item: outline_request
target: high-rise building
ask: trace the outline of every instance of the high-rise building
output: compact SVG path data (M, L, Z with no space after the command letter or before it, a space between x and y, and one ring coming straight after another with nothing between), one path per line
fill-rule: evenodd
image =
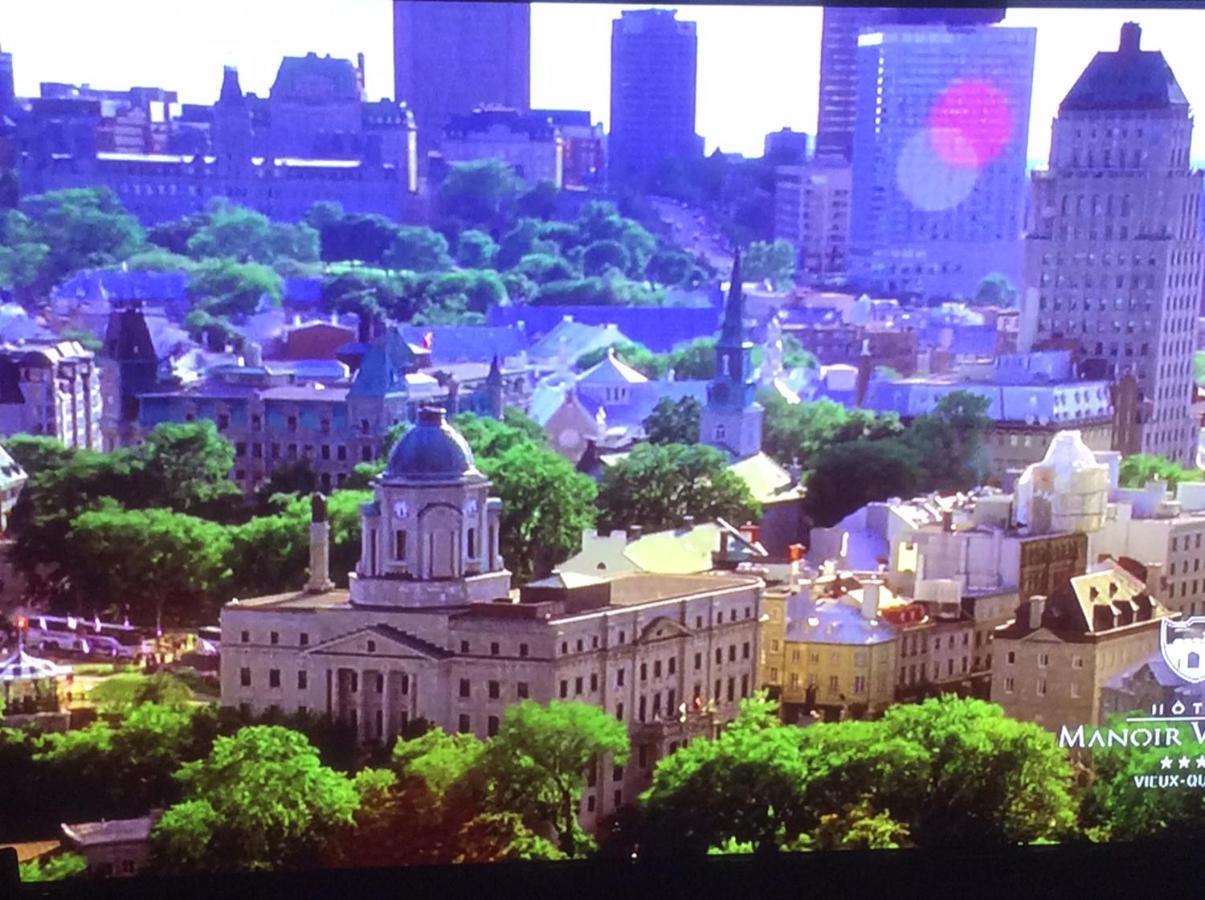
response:
M838 158L818 158L800 166L779 166L776 171L775 208L775 237L789 242L797 249L799 268L808 275L820 278L841 275L845 272L850 219L851 172L848 164Z
M696 23L676 20L676 10L653 9L623 12L613 23L611 62L611 94L608 172L622 180L638 180L653 175L665 160L701 158L704 145L695 130L697 54Z
M929 8L921 9L869 7L830 7L824 9L821 42L820 85L818 128L815 148L817 157L836 157L847 161L851 158L856 104L856 64L858 37L863 30L889 24L924 24L945 23L962 26L983 25L999 22L1004 17L1004 9L959 9Z
M1025 248L1025 287L1022 300L1022 348L1069 342L1079 351L1082 375L1117 379L1132 371L1142 394L1139 450L1194 464L1199 429L1191 416L1196 321L1200 304L1202 249L1199 238L1202 173L1192 170L1189 159L1192 125L1190 107L1162 53L1140 50L1140 28L1133 23L1123 26L1119 49L1098 53L1064 99L1054 122L1048 170L1034 173Z
M1035 28L926 25L886 25L859 35L857 57L857 110L853 149L849 268L851 280L869 290L947 299L973 296L985 275L1000 273L1015 284L1020 282L1028 127L1036 35Z
M12 53L0 51L0 113L5 112L13 103L15 95Z
M425 163L426 153L438 147L446 125L453 116L467 114L477 107L490 104L525 110L530 109L530 5L526 3L492 3L440 2L433 0L395 0L394 7L394 52L395 98L413 109L418 130L420 157Z

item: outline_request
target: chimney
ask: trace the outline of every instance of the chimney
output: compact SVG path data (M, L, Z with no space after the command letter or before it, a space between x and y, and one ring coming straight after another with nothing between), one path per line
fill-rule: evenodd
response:
M1045 609L1047 598L1041 595L1033 595L1026 605L1027 627L1031 630L1036 630L1041 628L1042 619Z
M245 358L244 356L245 365L249 367L258 367L262 366L262 349L258 343L254 342L248 342L245 346Z
M868 579L862 582L862 594L861 611L863 618L870 620L876 618L879 610L881 581L877 579Z
M1158 600L1162 598L1163 592L1163 564L1155 562L1146 564L1146 578L1145 585L1146 593L1150 596L1152 600Z
M638 525L631 525L626 531L626 536L629 543L641 539L642 535L642 526Z
M307 593L320 594L331 590L334 586L329 577L330 549L330 538L326 496L316 491L311 497L310 556L310 575L306 587Z
M1137 23L1131 22L1127 22L1121 26L1119 49L1119 53L1124 56L1133 56L1140 52L1141 28Z
M294 314L293 319L293 326L296 327L300 326L302 323L302 318L300 314Z
M682 517L682 528L685 530L693 529L695 522L693 515L686 515Z
M953 512L950 510L943 510L941 514L941 520L942 532L953 532Z

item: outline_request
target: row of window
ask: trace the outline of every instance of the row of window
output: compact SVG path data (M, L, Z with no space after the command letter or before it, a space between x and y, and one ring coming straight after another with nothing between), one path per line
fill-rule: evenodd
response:
M497 680L490 680L486 682L487 697L491 700L497 700L502 699L502 691L501 682ZM470 679L459 679L458 696L462 699L472 699L472 684ZM516 699L521 700L530 698L530 691L528 682L521 681L516 683ZM565 697L566 682L561 682L562 692L561 696ZM597 688L596 675L592 679L592 690ZM580 688L581 678L577 679L580 695Z
M909 685L926 680L928 670L925 663L901 666L899 673L899 685ZM959 674L966 674L970 669L970 657L964 656L958 661L957 670ZM940 662L933 662L931 669L931 679L935 681L942 677L942 667ZM951 658L946 660L945 677L954 677L956 668L955 660Z
M1038 678L1035 683L1035 693L1039 696L1043 697L1047 695L1048 689L1047 680L1044 678ZM1072 681L1069 685L1069 696L1073 699L1079 699L1081 696L1081 688L1079 684ZM1010 694L1015 692L1016 688L1016 683L1014 677L1006 677L1004 680L1004 692Z
M499 642L494 641L489 643L489 655L493 656L497 656L501 655L501 646ZM459 646L461 654L470 654L473 652L470 640L461 640ZM530 650L528 643L520 643L518 646L518 656L521 658L528 658Z
M1071 664L1073 669L1080 669L1084 668L1084 658L1080 655L1076 654L1071 656ZM1040 653L1037 658L1038 668L1045 668L1049 666L1050 658L1048 653ZM1016 651L1008 651L1006 655L1006 661L1010 666L1016 663Z

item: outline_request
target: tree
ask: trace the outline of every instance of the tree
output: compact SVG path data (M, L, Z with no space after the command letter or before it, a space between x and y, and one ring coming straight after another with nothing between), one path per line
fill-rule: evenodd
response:
M31 883L61 881L81 877L87 873L88 865L86 858L80 854L72 852L60 852L48 857L30 860L20 864L19 877L21 883Z
M185 765L177 775L185 791L185 801L169 808L150 833L152 858L158 865L171 870L280 870L307 866L339 830L350 825L360 800L351 779L321 764L317 751L302 734L277 726L251 726L240 729L234 736L217 738L208 757Z
M455 416L451 423L467 441L477 459L499 457L514 447L524 443L542 447L546 444L544 430L535 422L517 410L509 408L504 411L501 421L467 412Z
M188 292L194 305L215 315L246 316L254 313L265 298L273 305L279 306L282 294L281 277L269 267L256 263L240 263L217 259L207 259L199 264L190 278Z
M643 424L648 441L654 444L693 444L698 442L699 437L702 407L697 399L687 396L674 401L667 397L661 398Z
M524 824L522 816L516 813L484 813L464 824L457 836L457 843L461 849L454 859L455 863L483 863L513 861L552 861L565 859L566 855L554 844L534 833Z
M886 500L891 497L910 497L916 494L922 473L920 457L911 447L896 439L873 441L855 441L831 445L821 451L806 481L807 493L805 509L819 527L831 527L856 510L870 502Z
M152 248L137 253L127 259L123 264L127 270L169 273L182 272L191 272L196 265L194 261L186 256L176 254L161 248Z
M749 281L769 281L776 290L785 289L792 286L796 268L796 257L794 248L785 240L777 240L772 243L756 241L749 245L742 259L742 275Z
M193 234L187 243L188 254L195 259L223 258L245 263L249 262L270 263L275 256L271 249L270 235L272 224L268 218L260 213L228 202L216 201L209 209L207 222Z
M554 218L557 213L559 190L551 181L541 181L520 196L515 204L518 215L546 220Z
M49 248L39 280L46 286L53 285L72 273L83 269L104 267L124 260L139 250L143 245L145 234L137 222L124 208L114 192L106 187L65 189L27 197L22 201L22 209L32 224L39 243Z
M670 286L695 287L702 283L703 273L692 256L679 250L666 248L657 251L650 258L645 271L645 275L652 283Z
M715 352L716 340L712 338L698 338L675 349L669 354L668 368L673 370L676 380L707 380L715 377Z
M375 214L352 214L325 224L320 233L321 259L326 262L351 261L373 265L381 265L388 250L392 246L398 231L398 226L383 216Z
M953 391L940 399L932 412L918 417L911 422L902 440L914 449L921 461L923 472L921 486L923 490L948 492L965 490L980 484L987 468L986 453L986 438L992 427L991 420L986 413L991 401L968 391Z
M393 241L382 257L383 264L390 268L421 272L441 271L450 267L452 263L448 251L448 241L440 234L428 227L399 227Z
M503 234L495 258L495 264L500 269L513 269L525 256L539 251L543 243L539 237L540 224L536 219L523 218L515 222L512 227ZM555 246L544 247L553 258L557 255Z
M272 507L272 500L280 495L308 496L318 489L318 477L308 459L300 459L295 462L274 471L264 483L257 488L256 495L261 512L269 512Z
M558 256L542 253L531 253L523 256L515 266L514 271L526 276L538 285L572 278L575 274L570 264Z
M428 277L421 287L421 307L445 305L449 299L461 298L466 309L473 312L484 313L506 302L506 287L496 271L488 270L464 270L442 273Z
M129 609L131 619L146 625L159 623L204 624L214 621L230 574L225 564L229 539L226 529L215 523L163 509L124 510L112 503L80 514L72 520L63 561L64 573L76 592L96 607L109 610Z
M1186 468L1171 460L1154 454L1134 454L1124 458L1121 462L1119 474L1119 482L1123 487L1140 488L1154 480L1164 481L1170 489L1174 490L1181 482L1197 482L1205 480L1205 471L1194 468Z
M529 700L506 707L498 734L487 745L482 762L491 782L488 801L492 807L519 813L529 828L551 825L558 835L561 852L573 857L585 846L577 819L585 773L607 759L620 766L626 761L629 750L626 726L595 705L554 700L543 706Z
M303 220L305 224L316 231L320 237L323 229L338 224L344 217L345 213L342 204L332 201L320 201L313 203L306 213Z
M471 229L460 233L457 250L457 264L464 268L481 269L491 267L499 247L487 232Z
M271 515L259 515L228 530L229 542L227 565L232 574L231 593L239 597L268 595L295 589L304 582L308 560L309 536L307 526L308 518L283 510Z
M242 496L228 476L234 464L234 448L219 432L212 421L207 419L188 423L161 423L154 428L132 455L138 478L134 493L115 498L132 507L165 507L178 512L204 516L220 515Z
M593 524L596 487L590 478L578 472L562 456L528 441L519 441L495 457L484 457L478 460L479 467L493 481L493 493L501 499L500 550L507 567L522 581L545 576L558 564L579 550L582 532Z
M779 723L776 704L760 696L741 701L739 716L713 740L697 740L658 762L650 789L641 798L645 819L641 832L642 853L653 858L683 855L701 855L735 841L761 851L772 850L804 833L805 824L800 808L808 774L803 759L801 729Z
M449 173L439 188L439 206L444 215L457 219L471 226L492 230L500 227L511 218L518 198L522 190L522 183L511 167L500 160L488 159L451 165Z
M395 319L407 320L411 317L418 293L415 277L396 273L388 273L383 270L365 268L356 270L333 272L324 276L321 288L324 308L331 312L344 313L354 313L362 317L378 317L386 313Z
M796 337L790 334L785 334L782 339L783 353L783 367L788 370L800 368L819 370L820 366L818 358L811 352L805 349Z
M615 240L601 240L593 243L585 248L583 260L583 271L587 276L602 275L609 269L615 269L622 272L626 271L630 264L629 255L623 244Z
M982 279L976 291L975 298L975 305L1003 307L1014 307L1017 302L1017 292L1015 288L1007 277L998 273L993 273Z
M720 518L739 523L760 518L760 509L739 477L729 470L727 457L713 446L666 444L638 444L629 455L605 472L598 494L600 523L604 529L626 528L638 525L649 531L678 527L688 515L700 522Z
M194 213L181 218L155 224L148 229L147 238L148 242L177 256L186 256L188 252L188 241L209 223L208 213Z
M788 466L798 462L810 467L822 451L832 445L852 441L874 441L901 435L904 428L895 414L877 414L867 410L850 409L827 399L790 405L781 395L766 391L759 393L758 398L765 408L763 449L782 464Z

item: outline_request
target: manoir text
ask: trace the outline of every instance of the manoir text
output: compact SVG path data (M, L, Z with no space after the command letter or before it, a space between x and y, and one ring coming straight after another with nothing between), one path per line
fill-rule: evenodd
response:
M1145 724L1119 728L1093 728L1080 725L1073 729L1062 725L1059 735L1059 746L1068 748L1129 747L1166 747L1182 745L1182 733L1179 727L1160 727L1152 721L1149 727ZM1197 702L1188 705L1178 701L1169 707L1163 704L1156 704L1151 707L1150 717L1156 720L1184 716L1183 723L1190 724L1197 743L1205 743L1205 718L1201 718L1205 709L1205 704ZM1131 722L1143 722L1141 718Z

